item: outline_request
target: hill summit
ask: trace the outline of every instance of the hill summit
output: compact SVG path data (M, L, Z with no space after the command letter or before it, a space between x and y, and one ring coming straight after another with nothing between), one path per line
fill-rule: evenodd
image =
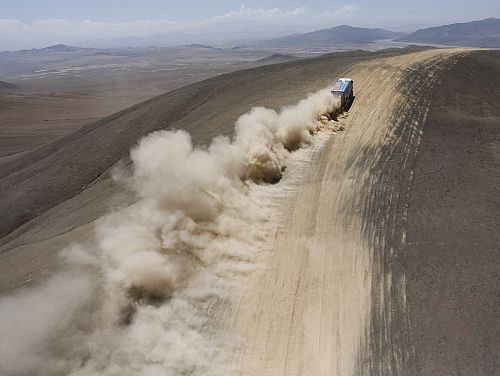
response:
M500 47L500 19L496 18L488 18L483 20L461 23L457 23L418 30L415 32L397 39L400 41L415 43L425 43L456 46L478 47L491 48L496 48Z

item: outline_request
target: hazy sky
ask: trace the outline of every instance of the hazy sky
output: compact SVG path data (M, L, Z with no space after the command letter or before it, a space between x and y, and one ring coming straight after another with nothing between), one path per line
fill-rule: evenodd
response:
M317 0L300 1L294 0L247 0L243 2L227 0L197 1L187 0L0 0L0 50L33 47L57 43L74 43L99 39L108 39L132 36L145 36L176 31L208 32L233 31L248 31L260 28L271 35L306 29L314 29L345 24L356 26L381 27L399 31L411 31L419 28L455 22L475 20L490 17L500 17L500 0L477 0L473 2L464 0L369 0L347 1Z

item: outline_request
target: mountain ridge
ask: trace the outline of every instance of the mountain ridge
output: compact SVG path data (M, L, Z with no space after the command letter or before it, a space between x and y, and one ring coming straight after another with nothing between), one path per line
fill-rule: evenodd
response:
M430 28L421 29L397 39L397 41L416 43L428 43L442 45L470 47L500 48L500 19L492 17L482 20L444 25Z
M345 44L367 44L372 43L378 40L399 38L405 33L395 32L380 28L367 28L355 27L347 25L340 25L331 28L318 30L302 34L294 34L283 37L272 39L264 42L264 45L272 47L277 46L306 45L309 47Z

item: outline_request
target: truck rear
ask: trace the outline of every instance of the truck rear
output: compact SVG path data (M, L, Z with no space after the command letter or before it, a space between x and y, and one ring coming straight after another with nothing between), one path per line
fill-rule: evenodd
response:
M332 95L333 95L339 99L341 111L347 110L352 103L354 98L353 89L353 80L350 78L340 78L334 85L331 91Z

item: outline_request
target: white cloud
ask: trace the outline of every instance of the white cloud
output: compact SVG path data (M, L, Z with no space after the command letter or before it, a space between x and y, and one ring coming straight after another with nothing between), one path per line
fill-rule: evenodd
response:
M0 19L0 51L10 49L38 47L42 47L50 44L65 43L71 44L93 39L107 39L132 36L146 36L180 30L187 29L193 25L191 24L167 20L140 20L119 23L88 20L73 22L62 19L47 19L35 21L31 23L24 23L18 20L8 19Z
M89 20L85 20L78 22L72 22L61 19L47 19L33 22L33 28L40 31L49 33L63 31L71 35L78 36L107 37L121 35L131 35L149 35L154 33L170 31L180 29L187 26L189 24L166 20L137 20L129 22L118 23L114 22L106 22Z
M279 18L283 17L292 18L307 14L308 12L305 6L296 8L288 11L284 11L279 8L266 9L261 7L257 8L250 8L242 5L239 10L231 10L224 14L217 16L213 17L212 20L219 20L239 18L246 19L272 19Z
M312 27L334 26L336 21L349 17L359 9L355 6L347 5L338 9L321 13L312 13L304 6L288 10L283 10L279 8L251 8L243 5L237 10L231 10L223 14L204 20L196 22L182 22L163 19L155 20L137 20L129 22L109 22L86 20L75 22L62 19L46 19L27 23L13 19L0 19L0 50L22 48L41 47L49 44L64 43L76 43L94 39L109 39L132 36L141 37L176 31L188 31L205 32L216 26L220 30L225 28L226 31L243 31L234 28L242 27L244 21L267 23L277 30L283 26L308 25Z
M239 10L231 10L224 14L212 18L211 21L217 21L231 19L236 19L279 20L295 20L300 19L303 21L312 21L321 18L329 17L334 19L350 17L359 10L358 6L346 5L334 10L328 10L317 14L313 14L309 12L306 6L298 7L294 9L286 11L276 8L266 9L261 7L257 8L250 8L243 5Z
M347 6L343 6L337 10L333 12L333 15L339 17L348 17L352 15L356 12L358 11L358 7L349 5Z
M0 35L5 34L11 34L15 35L17 33L29 32L32 29L27 25L18 20L12 19L0 19Z

